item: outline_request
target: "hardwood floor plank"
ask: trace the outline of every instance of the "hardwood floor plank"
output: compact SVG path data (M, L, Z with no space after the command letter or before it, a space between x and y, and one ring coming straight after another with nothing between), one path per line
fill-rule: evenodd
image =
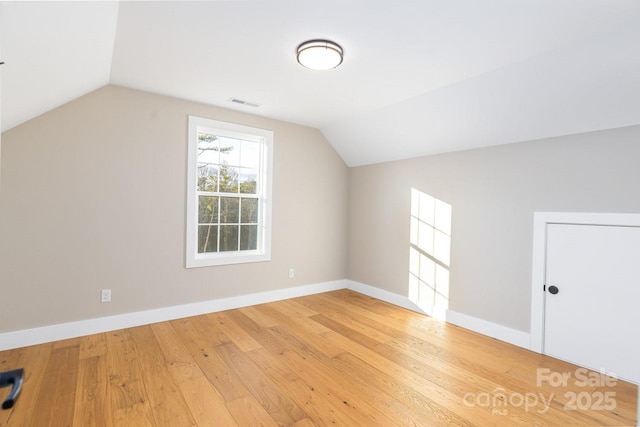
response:
M137 349L137 356L141 371L141 375L150 404L156 425L187 426L194 426L195 422L187 405L167 366L167 362L158 343L158 339L149 325L128 329Z
M182 342L192 356L198 367L226 402L238 399L249 394L247 389L231 371L224 361L219 357L210 341L210 337L206 335L191 321L187 322L181 321L173 321L171 324L179 335Z
M331 357L324 350L322 343L329 340L323 337L320 339L315 339L311 341L305 339L305 334L302 334L298 331L294 332L287 328L277 326L275 327L269 328L269 333L279 341L283 349L297 351L303 354L315 355L319 359ZM343 349L336 354L343 353Z
M316 369L315 365L321 364L312 357L313 353L321 359L328 360L323 355L293 334L289 333L280 327L262 328L248 319L237 318L241 324L267 350L271 349L271 353L275 355L282 355L286 360L290 368L299 375L314 381L315 388L321 388L321 394L334 400L333 405L340 407L340 402L352 412L349 416L356 421L358 425L377 425L384 426L395 423L383 413L379 411L377 407L362 400L348 388L343 387L331 378L333 376L323 374L322 369ZM273 346L273 338L276 338L277 345ZM296 351L300 351L301 357Z
M289 316L294 318L298 318L309 317L320 313L311 309L300 303L299 299L288 299L288 300L275 301L272 305Z
M174 380L178 384L204 375L195 362L192 355L182 341L178 333L170 322L155 323L150 326L161 350L168 367L174 372Z
M276 423L281 426L287 426L307 417L307 414L285 393L281 391L277 385L267 376L234 344L228 344L226 345L217 347L216 350L220 356L235 372L238 377L248 389L253 397L265 410Z
M244 351L250 351L258 348L261 346L254 339L228 317L230 313L235 311L227 311L225 312L214 313L207 315L208 319L212 320L216 325L221 328L230 339Z
M73 421L79 357L79 345L66 345L53 349L49 357L41 388L43 392L39 393L33 416L32 425L39 426L65 426L72 425Z
M196 329L208 341L211 346L215 347L219 345L229 344L233 341L224 331L219 325L218 323L213 320L208 316L196 316L188 319L191 327ZM178 320L174 322L181 322Z
M305 377L301 377L290 369L282 355L275 355L262 348L247 353L253 362L264 372L285 390L294 401L320 426L354 426L358 425L357 421L350 416L339 399L330 399L322 387L317 385Z
M528 381L511 381L511 376L505 377L505 374L515 367L526 365L530 367L531 362L539 363L541 368L548 368L555 372L575 372L576 366L530 352L525 351L501 342L495 342L493 346L480 345L487 338L458 327L456 333L477 344L473 353L468 353L463 357L453 351L447 350L455 344L459 345L460 341L449 342L448 337L441 335L429 335L430 342L425 341L421 343L414 338L407 340L401 336L395 336L402 341L408 341L412 344L394 342L388 343L401 347L405 354L414 354L418 360L429 361L430 369L422 369L422 372L434 372L433 359L439 360L447 366L455 365L456 369L451 372L467 375L467 385L470 381L468 377L473 376L475 380L470 383L481 384L491 387L495 390L502 388L511 393L525 394L536 388L548 396L554 394L555 403L560 403L560 410L564 411L564 404L568 402L564 397L564 391L544 384L540 387L536 383L537 378L534 370L529 369ZM581 423L597 425L605 421L600 411L590 411L586 410L575 416ZM622 411L617 416L619 422L623 424L631 424L634 419L634 414ZM394 352L389 346L376 345L379 352L383 350L387 357ZM441 347L437 347L437 351L429 351L424 354L425 345L431 346L440 342ZM616 393L613 389L602 388L598 390L591 390L588 392L605 393ZM563 419L565 414L559 413L558 418ZM413 367L420 364L414 360ZM507 353L515 358L505 357ZM482 377L482 381L478 381L478 376ZM447 369L440 365L440 369ZM626 386L621 383L620 387Z
M341 353L345 350L333 342L324 338L321 334L330 330L307 317L291 317L281 312L276 308L270 305L266 306L257 306L257 310L264 312L277 319L282 331L291 330L295 330L300 340L312 345L324 354L331 357ZM269 329L273 330L273 327Z
M17 369L22 366L20 361L25 350L25 348L19 348L0 352L0 372L3 372ZM14 410L7 410L1 411L0 409L0 426L6 425ZM9 393L9 388L0 389L0 401L3 401Z
M291 314L295 312L292 312L287 305L283 304L279 301L274 303L260 305L255 307L255 309L275 319L279 324L275 326L286 325L297 330L303 330L314 335L323 333L329 331L329 329L313 321L306 316L295 316ZM319 314L317 313L313 313L312 315Z
M104 333L86 336L81 338L80 347L80 359L90 358L98 356L102 356L106 355L106 334Z
M201 377L180 383L179 387L189 407L198 426L203 427L209 426L214 427L226 426L231 427L236 426L243 427L237 423L232 415L229 411L223 398L205 377Z
M504 389L505 393L517 393L525 390L513 390L501 388L500 384L490 382L493 375L486 375L487 378L479 378L476 371L481 368L473 365L469 370L465 370L465 366L469 366L469 362L451 361L445 366L435 366L431 364L427 370L419 361L397 351L387 344L375 344L362 339L360 334L341 324L329 321L323 315L317 320L335 329L335 332L340 334L355 342L364 341L366 351L371 350L388 360L381 360L374 356L363 354L363 349L353 348L352 353L370 362L375 361L375 366L380 369L391 362L401 368L393 373L394 378L406 378L408 372L413 372L435 385L441 390L440 395L434 395L435 398L446 397L442 399L436 399L438 403L446 406L453 412L461 414L469 414L468 408L461 406L465 395L469 393L477 394L482 393L493 393L499 389ZM459 378L449 377L446 373L452 364L459 368L451 371L459 374ZM430 361L438 357L442 349L420 359ZM475 416L487 417L487 414L480 411L475 411ZM528 417L519 421L524 425L529 424ZM481 384L484 388L478 389L476 384ZM454 359L460 359L456 355Z
M56 425L91 426L256 426L429 426L450 425L477 426L636 425L638 386L626 382L581 384L576 375L577 366L501 342L349 290L341 290L150 325L0 352L0 369L26 368L22 392L13 409L0 412L0 426L47 426ZM564 384L552 384L548 379L540 381L541 372L571 376ZM607 408L595 405L604 394L610 397ZM569 408L579 397L591 405ZM597 377L597 372L583 371Z
M277 320L265 313L259 310L258 307L251 306L249 307L243 307L238 310L251 319L262 327L267 328L275 326L279 324Z
M94 427L110 426L114 424L111 416L112 412L110 407L109 386L107 368L106 355L96 356L88 358L82 358L82 350L81 352L78 371L77 388L75 399L75 409L73 419L73 425L81 426Z
M357 397L349 399L358 402L362 399L366 402L363 406L373 406L386 417L393 421L392 425L413 426L423 425L418 419L412 416L412 411L406 406L380 388L371 388L366 378L361 378L356 371L337 369L334 357L315 351L306 344L300 341L296 336L281 328L270 328L270 331L289 344L291 349L299 350L301 355L309 364L298 370L307 378L307 369L315 369L321 375L330 375L328 381L333 384L333 388L345 391L349 395ZM339 372L339 375L331 375L334 372ZM296 365L290 364L292 370Z
M171 373L185 399L198 426L236 426L235 421L227 409L223 398L208 380L193 358L191 354L170 322L151 325L156 337L160 337L158 341L167 362Z
M499 384L482 383L485 388L479 389L472 375L457 382L449 379L449 386L444 386L442 382L432 382L435 377L446 375L446 373L433 370L428 377L422 376L419 364L414 360L401 357L390 360L377 352L378 348L367 348L354 343L349 352L335 358L343 363L351 361L342 368L351 371L360 366L365 368L366 376L370 381L374 381L374 374L379 371L385 380L376 387L389 387L395 396L410 397L409 401L420 402L418 409L422 409L430 422L436 422L430 419L434 414L445 413L465 417L466 421L458 420L463 423L470 423L474 420L484 420L481 425L487 423L492 424L494 417L490 410L481 407L471 408L464 404L464 398L467 393L477 394L494 395L496 390L500 388ZM527 414L523 417L518 414L509 418L509 423L520 425L529 425L533 417ZM439 420L437 424L449 424L450 420ZM377 370L370 372L369 364ZM428 393L433 389L437 389L438 393ZM513 391L506 389L504 393L513 393ZM429 400L425 401L422 396L428 396ZM334 339L342 339L335 335ZM367 364L362 363L366 359Z
M466 361L460 356L447 351L440 353L436 356L413 352L416 349L395 343L377 345L374 350L391 361L412 370L417 374L435 384L439 387L455 394L462 399L466 393L490 393L496 390L501 390L510 395L525 395L535 389L549 397L553 395L555 401L563 405L567 403L562 389L545 384L541 386L537 385L535 376L528 376L528 381L521 381L505 377L503 373L490 370L485 367L486 363L477 363L477 355L469 355ZM597 412L584 411L580 414L574 417L587 425L592 424L598 424L604 421ZM599 392L616 392L612 389L601 388ZM539 406L531 408L535 410L543 409L541 401ZM557 417L562 420L565 416L560 412ZM459 368L454 370L449 369L452 364ZM594 388L587 390L591 393L598 391ZM549 369L554 372L564 372L557 369ZM440 372L439 378L433 375ZM494 358L502 357L496 354ZM555 410L555 406L550 409Z
M54 350L57 349L68 347L79 347L82 339L84 337L77 337L73 338L56 341L53 343L54 347Z
M337 406L341 401L349 411L348 415L356 421L358 425L377 426L402 425L420 425L411 423L411 419L393 411L388 411L386 405L378 403L384 402L385 391L382 389L376 390L376 399L368 399L369 394L354 393L357 387L350 381L344 382L339 380L336 375L328 374L334 370L335 365L317 359L311 355L304 356L295 351L286 351L283 355L290 368L300 376L303 376L317 385L321 385L323 394L327 396L334 396Z
M317 427L318 425L313 422L310 418L306 418L302 420L301 420L290 426L288 427Z
M130 335L127 330L119 330L107 334L107 361L109 373L109 389L110 403L114 426L154 426L155 422L146 392L137 358L137 350Z
M325 316L335 322L340 323L370 338L382 343L391 341L397 331L391 329L392 334L387 334L380 325L374 322L367 322L368 319L351 310L349 305L333 303L328 301L316 301L317 305L310 305L316 307L318 314L309 316L312 320L317 315Z
M319 314L311 317L312 320L347 338L349 340L366 347L372 347L380 343L380 342L364 334L331 319L322 314Z
M15 365L8 365L5 370L24 368L24 377L22 390L12 409L0 411L0 426L10 425L19 426L28 426L32 425L32 420L36 410L36 406L40 393L49 392L42 389L42 384L51 352L53 348L53 343L47 343L23 348L18 351L11 350L10 352L20 355Z
M0 372L16 369L20 366L19 361L27 348L18 348L16 349L8 350L0 353Z
M417 376L408 370L401 370L391 373L374 362L374 366L370 366L359 358L350 353L346 353L336 358L336 362L344 369L354 370L367 377L369 383L377 385L421 415L422 422L429 425L529 425L516 418L503 419L494 416L489 408L479 407L471 408L465 405L463 398L437 387L433 384Z
M453 357L460 359L458 349L473 344L474 352L466 353L460 362L465 364L469 361L481 365L490 372L491 376L502 375L514 367L514 361L521 361L527 364L532 363L539 364L545 361L545 356L528 351L523 352L520 348L495 340L491 346L486 345L487 338L475 333L453 325L448 325L425 316L416 316L410 312L405 310L409 315L406 320L384 317L361 308L336 299L334 295L321 294L316 296L324 301L347 311L351 311L358 316L358 320L363 323L369 323L373 328L378 328L394 338L394 341L403 344L408 349L412 349L421 353L419 357L440 357L449 360ZM358 296L357 301L363 301L364 297ZM351 295L351 291L339 291ZM514 357L505 357L507 354ZM485 341L477 341L478 338Z
M260 404L251 396L246 396L227 403L227 407L235 419L238 425L243 426L278 427L278 424L270 418L268 414Z
M272 335L264 328L241 312L235 310L226 313L227 317L241 330L253 339L259 346L264 347L273 353L277 354L282 352L283 350L280 346L277 340L274 340ZM250 348L249 349L245 349L242 351L250 351L256 348Z

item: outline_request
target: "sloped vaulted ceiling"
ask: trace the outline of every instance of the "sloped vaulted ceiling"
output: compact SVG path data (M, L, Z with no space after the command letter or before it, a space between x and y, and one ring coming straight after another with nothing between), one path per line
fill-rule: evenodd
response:
M244 1L0 2L2 81L2 127L3 131L108 83L199 101L319 128L342 157L351 166L489 145L640 124L640 2L636 0L355 0L324 0L316 3L304 0L248 0ZM296 45L312 38L328 38L341 44L345 51L345 62L335 70L317 73L303 68L294 61ZM257 103L260 107L239 106L228 101L233 97Z
M109 83L118 12L118 2L10 2L0 1L0 59L6 63L2 67L1 97L2 109L1 124L4 131Z

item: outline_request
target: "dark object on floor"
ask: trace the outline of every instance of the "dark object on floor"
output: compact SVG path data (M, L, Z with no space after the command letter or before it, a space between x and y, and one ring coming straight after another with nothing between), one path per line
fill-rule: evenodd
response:
M24 368L14 370L0 373L0 388L8 387L10 386L12 387L8 395L2 404L2 409L10 409L14 404L20 392L23 382Z

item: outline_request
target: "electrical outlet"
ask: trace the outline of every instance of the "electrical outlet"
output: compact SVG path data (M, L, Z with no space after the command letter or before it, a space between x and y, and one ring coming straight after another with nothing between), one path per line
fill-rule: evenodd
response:
M102 303L111 301L111 289L102 289L101 292L101 301Z
M292 268L290 268L288 273L288 277L291 279L295 277L295 270Z

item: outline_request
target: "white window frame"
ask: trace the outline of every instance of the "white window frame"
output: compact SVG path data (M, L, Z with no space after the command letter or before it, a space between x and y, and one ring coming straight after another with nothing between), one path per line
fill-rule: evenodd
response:
M271 257L272 166L273 160L273 131L193 116L188 116L188 163L186 225L186 268L269 261ZM198 253L198 202L197 179L197 157L198 135L199 129L218 136L258 142L261 144L258 190L259 205L258 232L258 249L250 250L209 253Z

